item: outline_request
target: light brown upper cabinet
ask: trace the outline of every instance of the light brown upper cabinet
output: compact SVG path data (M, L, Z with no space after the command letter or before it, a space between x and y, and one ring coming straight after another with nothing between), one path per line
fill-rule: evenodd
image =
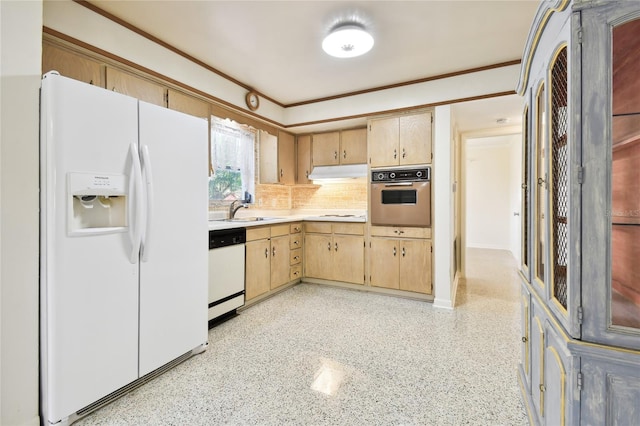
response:
M340 160L339 154L340 146L340 134L339 130L334 132L313 134L312 158L313 166L332 165L338 165Z
M206 102L197 98L179 91L168 89L168 107L173 110L185 113L194 116L209 119L210 117L210 111L209 104Z
M42 60L42 70L43 74L53 70L57 71L63 76L95 85L100 87L104 87L102 65L98 62L92 60L73 52L48 43L43 43Z
M367 137L366 128L354 129L324 133L313 134L312 161L314 166L336 165L343 164L366 164Z
M167 89L163 86L142 78L111 67L106 67L106 88L110 90L130 96L152 104L167 107L166 99Z
M429 164L432 160L432 115L430 111L424 113L370 120L368 128L369 132L368 146L369 150L369 159L371 167L423 164Z
M340 164L366 164L367 160L367 135L366 128L361 128L359 129L341 130L340 151Z
M290 185L295 184L295 137L291 134L279 130L277 137L261 130L260 135L260 183L265 184L272 184L276 183Z
M309 184L312 182L307 178L311 172L311 136L309 135L297 136L297 176L296 183L301 184Z
M278 154L279 176L279 182L283 184L290 185L295 184L295 138L292 134L281 131L278 132Z

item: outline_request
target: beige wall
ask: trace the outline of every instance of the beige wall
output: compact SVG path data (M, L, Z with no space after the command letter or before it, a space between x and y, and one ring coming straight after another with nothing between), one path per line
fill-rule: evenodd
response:
M1 124L0 167L0 346L0 425L38 425L38 288L39 208L38 191L39 95L41 63L42 2L1 0L0 5L0 77L0 120Z

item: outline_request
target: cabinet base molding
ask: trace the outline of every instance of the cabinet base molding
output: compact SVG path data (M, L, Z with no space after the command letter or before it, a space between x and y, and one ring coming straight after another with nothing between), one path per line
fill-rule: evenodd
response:
M257 303L267 299L274 296L279 293L292 287L300 283L301 279L298 278L267 292L253 298L245 301L245 304L241 307L237 308L236 312L240 312L245 309Z
M353 284L344 282L310 278L303 278L302 283L318 284L354 290L388 295L392 296L424 301L431 302L433 303L434 299L434 295L429 295L418 293L372 286L359 284Z

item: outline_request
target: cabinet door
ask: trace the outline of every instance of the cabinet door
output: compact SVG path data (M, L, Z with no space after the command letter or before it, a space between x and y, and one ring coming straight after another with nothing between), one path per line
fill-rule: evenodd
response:
M295 140L293 135L282 131L278 135L278 156L279 178L279 182L283 184L290 185L295 184Z
M399 240L400 254L400 274L399 289L427 294L431 294L432 290L431 269L431 240Z
M400 261L398 240L379 238L372 238L370 244L370 282L372 286L399 289L399 269Z
M305 276L313 278L326 279L332 279L331 267L332 251L332 240L331 235L321 234L305 234L305 249L304 260Z
M209 119L210 117L209 104L206 102L197 98L172 89L168 89L168 108L181 112L198 117Z
M399 117L389 118L370 121L369 126L368 142L369 158L371 167L388 166L399 165L398 153L400 136L399 129Z
M340 144L340 132L330 132L328 133L313 134L312 161L314 166L327 165L338 165L340 160L339 154Z
M334 251L333 258L333 280L359 284L364 284L364 238L359 236L339 235L334 235L333 240L333 247Z
M531 381L531 347L530 343L531 335L531 325L530 302L531 296L525 285L523 283L521 294L521 324L522 336L521 357L522 369L525 380L525 388L529 394L531 391L530 385Z
M106 89L127 95L152 104L166 107L166 90L163 86L125 72L112 68L106 67Z
M569 425L567 413L570 406L568 399L569 390L568 381L568 365L566 365L566 360L563 354L563 345L548 326L546 344L544 355L545 359L544 364L544 412L545 424L550 425Z
M290 273L289 272L290 262L289 235L276 237L271 239L271 273L270 288L273 289L289 282Z
M308 178L311 171L311 135L305 135L297 137L297 178L296 182L299 184L310 184L311 182Z
M278 137L263 130L259 130L259 162L260 166L259 171L261 184L274 184L279 182L278 157Z
M545 341L544 318L537 304L532 304L531 342L531 396L535 410L534 412L538 419L542 419L544 415L544 355Z
M102 75L102 65L81 55L44 42L42 54L42 72L43 74L53 70L57 71L63 76L95 85L99 87L104 87Z
M431 163L432 146L431 113L426 113L399 117L400 147L398 155L400 165L419 164Z
M345 130L341 132L340 141L340 151L339 155L341 164L366 164L367 160L367 135L366 128L357 129Z
M246 243L246 262L245 283L246 301L265 293L270 290L270 241L266 239L264 240L251 241Z

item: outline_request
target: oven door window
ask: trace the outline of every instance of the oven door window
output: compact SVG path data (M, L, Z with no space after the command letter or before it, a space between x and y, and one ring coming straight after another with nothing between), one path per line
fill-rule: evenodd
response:
M415 205L417 202L417 190L381 190L382 199L381 201L383 205L391 205L406 204Z

